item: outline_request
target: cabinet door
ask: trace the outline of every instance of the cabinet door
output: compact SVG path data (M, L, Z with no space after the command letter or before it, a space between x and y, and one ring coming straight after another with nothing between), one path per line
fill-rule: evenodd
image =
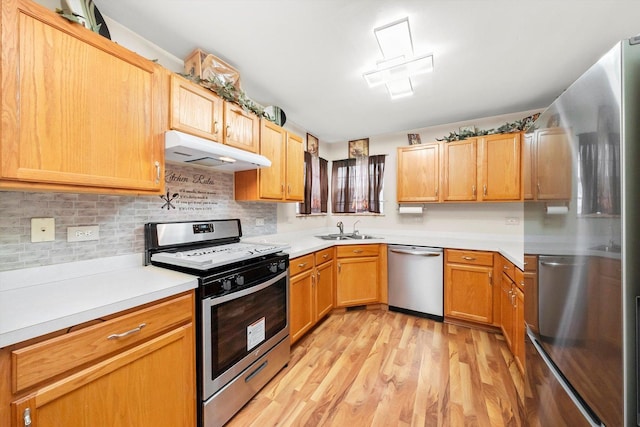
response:
M444 160L443 201L474 201L477 197L477 139L467 139L467 140L444 143Z
M524 293L515 285L513 286L514 298L514 315L513 350L518 367L522 373L524 373L525 353L524 345L525 337L524 308Z
M517 133L513 134L508 134L492 135L482 138L482 192L481 200L491 201L512 200L519 200L521 187L520 179L521 175L521 162L520 135Z
M307 331L312 327L314 322L313 313L313 288L312 283L314 270L310 270L290 278L290 337L291 343L295 342Z
M224 115L225 121L225 128L224 143L231 146L255 153L259 151L260 135L260 121L258 117L252 113L246 112L240 106L230 102L225 102L225 111Z
M285 136L286 132L280 127L266 120L261 120L261 148L260 153L272 162L271 168L263 168L258 171L259 175L259 185L260 199L282 200L284 198L285 148Z
M569 139L564 129L556 128L558 129L547 129L540 131L536 134L536 178L537 200L570 200L571 196L572 176L572 157L570 143Z
M501 279L501 287L500 285L501 292L501 327L506 343L513 353L513 336L514 314L512 283L506 274L503 273Z
M447 264L445 270L445 315L451 317L480 323L491 324L493 317L493 306L492 267L477 266L473 265Z
M163 135L167 122L168 76L159 66L104 38L34 3L24 0L2 3L2 112L0 180L3 186L15 186L19 183L32 188L76 188L85 192L105 192L96 189L110 188L123 192L160 194L164 184L161 171L164 161L164 144Z
M186 79L174 74L171 78L171 106L170 127L174 129L222 143L223 139L222 129L223 123L224 104L223 100L211 91L200 86Z
M535 197L535 193L533 172L535 169L534 160L535 162L535 149L534 145L535 143L534 134L530 133L523 136L524 141L523 143L522 166L523 194L523 200L533 200Z
M437 202L439 198L440 166L440 143L434 143L411 147L404 147L398 148L397 193L398 202Z
M378 257L361 257L359 258L348 258L338 259L337 272L337 293L336 298L338 306L344 306L357 305L378 302Z
M126 427L135 425L140 427L173 426L195 426L195 381L193 328L191 323L175 329L76 373L38 390L26 397L12 403L13 427L24 427L27 409L33 425L40 427L67 426L105 426Z
M332 310L334 297L333 296L334 282L333 278L334 270L334 265L333 261L329 261L316 268L315 295L316 314L315 319L316 321L328 314Z
M302 138L294 134L287 133L286 138L286 199L290 201L304 201L304 150Z

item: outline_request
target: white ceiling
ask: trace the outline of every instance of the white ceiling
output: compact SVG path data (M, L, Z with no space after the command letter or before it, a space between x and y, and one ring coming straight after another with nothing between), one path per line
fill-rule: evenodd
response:
M601 0L214 0L104 0L96 2L102 13L119 22L179 58L186 58L195 47L224 59L240 71L243 91L262 105L278 105L285 111L287 118L325 142L341 141L545 107L617 41L640 33L640 1ZM375 67L376 61L382 59L373 31L376 27L409 16L415 54L434 53L434 73L413 78L415 96L391 101L384 86L369 89L361 74Z

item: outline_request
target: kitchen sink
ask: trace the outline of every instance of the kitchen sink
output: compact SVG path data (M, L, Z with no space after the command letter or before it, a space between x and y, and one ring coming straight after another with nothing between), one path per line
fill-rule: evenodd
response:
M325 240L360 240L375 239L379 239L379 237L363 234L339 234L335 234L319 235L315 237Z

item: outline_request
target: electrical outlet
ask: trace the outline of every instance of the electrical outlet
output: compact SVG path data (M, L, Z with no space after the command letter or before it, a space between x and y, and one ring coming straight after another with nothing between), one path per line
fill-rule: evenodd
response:
M95 240L99 240L99 225L93 226L83 226L67 227L67 242L91 241Z
M256 218L256 222L255 225L258 226L263 226L265 225L265 221L264 218Z
M505 223L508 225L519 225L520 223L520 219L517 217L506 217L505 219Z
M55 241L55 218L31 218L31 242L40 242Z

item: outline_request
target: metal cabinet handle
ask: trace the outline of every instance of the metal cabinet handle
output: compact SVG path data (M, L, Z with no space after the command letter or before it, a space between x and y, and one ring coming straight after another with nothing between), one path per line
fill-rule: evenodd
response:
M338 273L342 272L341 271L341 263L338 263Z
M510 267L508 265L504 265L503 268L505 270L510 270Z
M306 267L307 263L305 262L303 263L298 264L299 269L300 268L302 268Z
M139 326L128 331L118 334L113 334L108 336L107 339L111 340L113 339L117 339L124 338L130 335L141 331L146 325L146 323L141 323Z
M483 187L483 195L486 196L487 194L487 187L486 183Z
M324 254L323 257L323 259L327 259L328 258L328 254Z
M230 137L230 132L231 126L228 124L227 123L226 130L226 137Z
M435 191L435 197L438 197L438 188L436 188Z
M464 256L462 257L464 260L471 261L475 261L476 259L476 258L468 256Z
M476 196L476 186L474 185L472 185L472 192L473 196Z
M157 185L160 181L161 175L161 171L160 162L155 160L154 165L156 169L156 177L155 182Z
M287 185L288 194L291 194L291 186L292 185L288 184Z
M521 284L520 285L524 288L525 286L525 282L523 281L519 283Z
M364 251L362 250L353 250L353 253L357 253L355 254L361 253Z
M30 426L31 426L32 422L30 411L30 408L26 408L23 413L23 422L25 427Z
M285 187L283 182L281 185L281 192L283 195L285 191L284 189Z
M489 285L492 286L493 286L493 283L492 276L493 278L492 273L493 272L489 272L488 275L489 281Z
M214 132L212 133L217 134L218 134L219 130L218 123L217 119L216 121L215 119L213 124L214 126Z
M320 272L318 271L316 275L319 280L320 277Z
M541 186L539 182L538 182L536 186L537 186L538 193L542 192L541 191Z

